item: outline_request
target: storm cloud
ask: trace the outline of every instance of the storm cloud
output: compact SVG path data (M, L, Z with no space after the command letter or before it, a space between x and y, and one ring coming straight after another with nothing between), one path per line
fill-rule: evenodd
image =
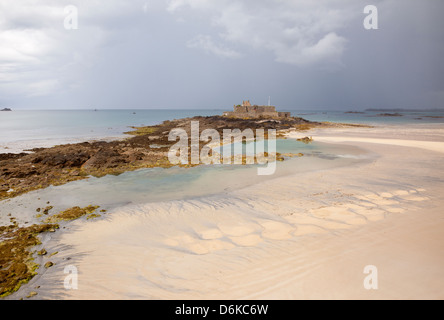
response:
M362 109L371 107L388 108L444 108L444 65L441 60L444 55L444 25L439 15L444 10L444 2L429 0L377 0L372 3L378 10L378 30L364 29L366 1L328 0L172 0L168 1L80 0L3 0L0 4L0 106L19 108L51 109L76 108L225 108L246 99L265 104L271 95L273 104L287 109ZM70 30L65 27L68 4L78 8L78 29Z

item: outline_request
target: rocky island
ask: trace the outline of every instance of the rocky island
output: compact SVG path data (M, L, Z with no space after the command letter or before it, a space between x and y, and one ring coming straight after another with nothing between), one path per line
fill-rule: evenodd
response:
M265 106L251 105L250 101L246 100L240 105L234 106L234 111L230 111L224 112L224 117L248 119L263 118L282 119L291 118L291 112L280 112L276 111L276 106Z

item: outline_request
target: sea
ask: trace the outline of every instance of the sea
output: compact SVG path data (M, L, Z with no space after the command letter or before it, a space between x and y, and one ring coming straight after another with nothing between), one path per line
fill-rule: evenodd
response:
M124 132L130 131L132 126L145 126L158 124L165 120L170 120L196 116L204 116L221 115L224 110L207 109L182 110L132 110L127 109L123 110L16 110L9 112L0 112L0 153L15 153L25 149L29 149L37 147L47 147L61 144L103 139L113 139L125 137ZM313 121L322 121L376 125L438 124L444 122L444 111L374 111L356 112L321 110L284 110L291 112L292 116L297 116Z

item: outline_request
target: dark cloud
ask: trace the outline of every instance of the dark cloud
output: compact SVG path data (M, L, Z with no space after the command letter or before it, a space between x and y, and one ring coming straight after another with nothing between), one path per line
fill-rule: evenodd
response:
M362 1L291 1L175 0L169 1L151 0L71 1L67 4L52 0L22 1L4 0L1 6L0 105L34 108L224 108L245 99L265 104L270 94L274 104L285 108L358 109L377 107L435 108L444 106L444 67L440 60L444 54L442 13L444 5L441 1L404 1L398 0L374 1L379 13L379 30L364 30L364 7L369 3ZM79 29L68 31L63 28L64 5L73 4L79 7Z

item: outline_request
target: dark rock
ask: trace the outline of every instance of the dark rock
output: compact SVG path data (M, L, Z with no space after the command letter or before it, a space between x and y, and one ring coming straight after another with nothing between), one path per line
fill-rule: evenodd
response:
M399 113L380 113L382 114L378 114L378 116L385 117L402 117L403 115Z

